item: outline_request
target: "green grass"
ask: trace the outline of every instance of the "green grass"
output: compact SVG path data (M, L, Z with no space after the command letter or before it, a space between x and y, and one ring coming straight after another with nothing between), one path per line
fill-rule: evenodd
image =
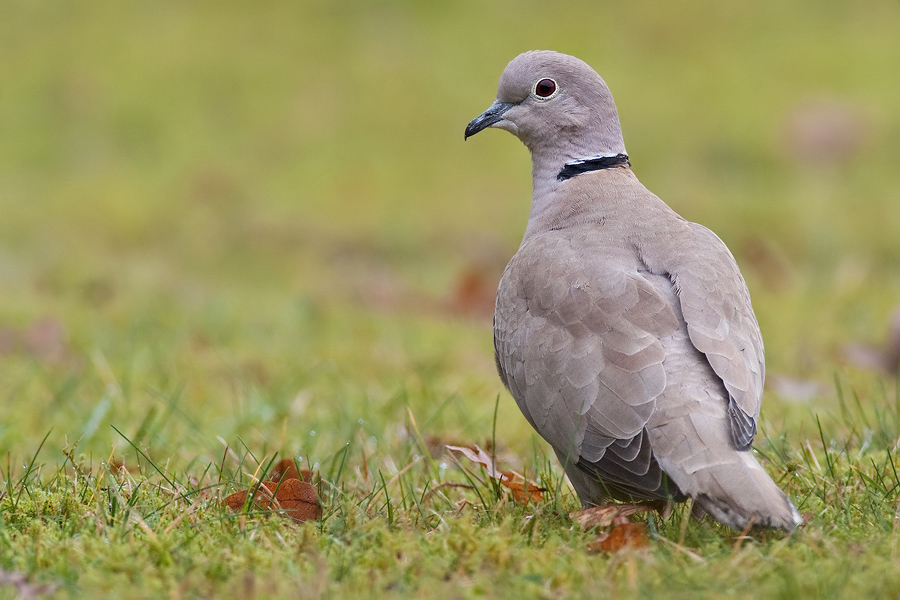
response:
M493 5L402 2L298 3L45 3L3 2L0 38L0 571L56 586L55 597L609 597L896 597L900 592L898 545L900 394L893 378L846 364L841 348L849 342L881 343L900 292L900 125L900 4L883 0L852 7L833 2L760 2L738 6L691 0L666 11L652 2ZM790 397L769 385L757 445L762 463L813 521L791 536L769 533L746 538L679 509L666 521L646 515L650 550L608 556L587 551L597 532L582 532L570 518L578 503L494 373L489 313L460 311L454 291L468 272L490 289L522 236L531 192L527 151L509 135L491 131L463 145L463 127L489 104L506 61L530 48L553 48L581 56L601 72L616 96L635 173L686 218L711 226L732 248L748 281L766 342L769 382L786 377L816 384L811 398ZM322 521L296 526L276 516L230 514L217 502L233 490L246 488L277 457L292 457L324 474ZM516 505L475 468L465 472L437 448L442 443L485 443L495 437L501 465L536 475L550 490L537 505ZM835 103L854 126L838 158L820 158L793 133L798 117ZM16 588L0 584L0 598L16 598Z

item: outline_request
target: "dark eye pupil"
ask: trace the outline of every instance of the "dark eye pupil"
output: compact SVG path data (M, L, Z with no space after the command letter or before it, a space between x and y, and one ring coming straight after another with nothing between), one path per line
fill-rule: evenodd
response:
M538 96L543 97L548 97L554 93L556 89L556 85L554 81L550 79L541 79L537 84L535 88L535 92Z

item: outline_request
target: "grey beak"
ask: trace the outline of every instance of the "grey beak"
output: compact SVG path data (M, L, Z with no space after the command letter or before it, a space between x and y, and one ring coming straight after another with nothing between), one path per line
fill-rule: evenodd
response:
M502 115L516 105L516 104L496 102L479 116L472 120L465 129L465 139L497 123L502 120Z

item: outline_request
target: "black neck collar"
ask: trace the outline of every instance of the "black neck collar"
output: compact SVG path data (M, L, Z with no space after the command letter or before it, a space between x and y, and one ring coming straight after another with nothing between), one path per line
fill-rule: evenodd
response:
M621 166L630 166L629 157L625 154L618 154L614 156L601 156L590 158L577 160L566 163L557 175L557 181L563 181L572 178L583 173Z

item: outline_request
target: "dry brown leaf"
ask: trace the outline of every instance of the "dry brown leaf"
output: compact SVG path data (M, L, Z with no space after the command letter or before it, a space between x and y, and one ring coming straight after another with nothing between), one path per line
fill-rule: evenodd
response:
M247 490L242 490L229 495L222 500L223 504L228 508L234 511L239 511L244 507L248 492ZM264 503L264 498L271 500L271 496L267 487L263 487L268 482L263 482L258 491L254 503L261 508L268 508L268 503Z
M483 466L490 477L496 480L502 485L511 490L513 498L518 504L526 504L530 502L539 502L543 500L543 493L548 489L540 487L533 483L526 480L524 476L512 471L501 472L496 467L492 457L479 446L475 445L474 449L470 447L446 445L447 449L459 452L471 461Z
M631 548L636 549L649 547L649 541L645 533L645 526L640 523L626 523L615 526L610 532L601 534L593 541L588 544L589 551L600 551L608 553L613 553L618 552L625 548Z
M295 479L309 483L315 483L318 478L317 474L311 471L303 469L298 472L295 462L291 459L283 459L270 471L269 480L277 482L284 480Z
M450 446L460 446L463 444L457 440L448 439L444 437L436 435L425 434L423 437L425 444L431 456L436 459L441 457Z
M740 255L742 259L742 264L746 264L759 278L767 288L776 291L782 291L788 288L792 282L792 271L789 263L782 255L777 246L767 238L755 236L751 236L743 242L740 248Z
M535 483L528 481L521 474L511 471L506 471L501 473L500 484L511 490L514 500L520 504L526 504L529 502L539 502L543 500L543 494L547 489L536 485Z
M592 507L578 512L573 515L574 519L579 526L586 530L595 527L608 527L622 518L625 518L638 511L636 506L632 505L607 505L603 506Z
M607 527L627 523L627 517L639 513L653 511L658 512L662 518L666 518L671 512L673 503L665 501L631 504L611 504L593 507L569 514L571 518L581 527L586 530L595 527Z
M296 479L284 479L280 485L273 481L266 481L262 482L253 499L253 504L256 509L263 510L283 510L285 515L298 522L318 519L322 515L315 486ZM235 512L242 509L246 502L248 491L244 490L230 495L223 500L224 505Z
M454 287L450 300L450 307L453 312L470 315L493 315L495 301L498 275L493 272L489 273L484 269L473 265L468 267L459 275Z
M131 473L141 471L138 467L129 466L122 460L116 458L112 458L108 463L109 467L115 471Z
M282 482L276 493L276 498L280 505L295 522L302 522L310 520L318 520L321 516L321 509L318 499L318 492L312 484L295 479L289 479Z
M500 481L503 475L496 468L492 457L479 446L475 444L474 448L462 446L446 445L447 449L459 452L471 461L481 465L485 468L489 476Z

